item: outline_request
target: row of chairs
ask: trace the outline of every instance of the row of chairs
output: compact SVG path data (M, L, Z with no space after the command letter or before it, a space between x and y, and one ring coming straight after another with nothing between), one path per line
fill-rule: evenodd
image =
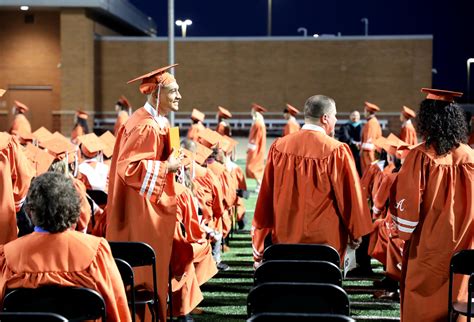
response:
M247 300L247 309L248 321L353 321L350 317L350 305L348 296L342 288L342 275L340 269L340 258L338 252L332 247L327 245L305 244L276 244L265 249L263 256L263 262L256 270L254 274L254 287L250 290Z

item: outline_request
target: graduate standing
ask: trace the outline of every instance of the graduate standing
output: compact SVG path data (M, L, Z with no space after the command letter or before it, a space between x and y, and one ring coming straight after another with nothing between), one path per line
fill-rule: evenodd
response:
M376 112L380 111L380 108L376 105L365 101L365 115L367 122L364 126L362 131L361 144L361 150L360 154L362 175L375 159L375 150L374 141L382 135L382 131L379 123L375 115Z
M286 107L283 113L284 113L284 118L288 121L284 128L283 132L283 136L293 133L299 130L300 126L295 117L300 112L296 108L289 104L286 104L287 108Z
M262 180L264 168L264 162L266 150L266 129L262 113L268 111L263 107L254 103L251 110L253 121L250 131L247 153L246 170L246 174L247 178L254 179L257 181L257 186L255 192L259 191Z
M416 131L412 123L411 119L415 118L416 117L416 113L411 109L405 106L403 106L400 116L400 120L402 124L400 135L400 139L407 143L409 145L415 145L419 142L417 142L417 138Z

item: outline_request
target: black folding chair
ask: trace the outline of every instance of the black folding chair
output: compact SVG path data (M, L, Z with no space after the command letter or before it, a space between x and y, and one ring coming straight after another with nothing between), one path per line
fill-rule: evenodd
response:
M128 286L130 286L130 292L127 291L127 293L129 300L128 302L131 308L132 322L135 322L135 315L136 311L135 302L135 291L134 275L133 268L125 261L119 258L114 258L123 281L126 291Z
M79 287L56 287L50 286L33 289L21 288L8 290L3 302L3 311L8 312L38 312L55 313L60 315L71 321L95 320L101 318L102 321L106 321L106 309L105 302L101 295L96 291L91 289Z
M340 287L335 285L318 283L301 283L271 282L255 286L249 293L247 300L247 313L249 317L259 313L310 313L339 314L349 316L350 310L349 303L349 299L345 291Z
M449 286L448 307L449 321L457 320L453 317L455 316L462 315L467 316L467 320L470 321L473 316L472 303L474 288L474 249L469 249L467 250L462 250L453 255L450 264ZM454 274L470 275L468 289L468 295L467 302L463 302L453 301L452 295Z
M39 312L0 312L0 322L22 322L26 321L35 322L69 322L66 318L58 314L53 313Z
M356 322L351 318L346 316L333 314L321 314L299 313L260 313L247 319L247 322L285 322L289 321L302 322L310 321L319 322Z
M114 258L124 260L132 267L152 266L153 288L152 292L146 291L147 290L134 291L135 305L147 305L152 315L152 320L157 322L158 305L159 301L157 288L156 265L156 256L152 247L146 243L140 242L109 242Z
M342 275L340 269L334 264L326 261L288 260L270 260L272 261L267 261L257 268L254 274L254 286L269 282L286 282L309 283L324 283L342 286Z
M276 260L312 260L327 261L333 263L338 267L340 267L340 257L337 251L332 246L320 244L274 244L264 249L263 261Z

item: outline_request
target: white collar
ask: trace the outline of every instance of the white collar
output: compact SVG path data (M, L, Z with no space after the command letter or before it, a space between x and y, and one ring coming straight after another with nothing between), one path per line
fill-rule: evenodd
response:
M288 120L289 121L295 121L296 123L296 118L294 116L290 116Z
M310 130L323 133L327 135L325 130L320 126L318 125L305 123L302 128L304 130Z
M411 119L410 119L406 120L406 121L402 123L402 127L404 127L409 124L413 124L412 123Z
M161 129L165 128L168 122L167 118L158 114L156 110L152 105L147 102L146 102L144 106L145 110L149 113L158 124Z

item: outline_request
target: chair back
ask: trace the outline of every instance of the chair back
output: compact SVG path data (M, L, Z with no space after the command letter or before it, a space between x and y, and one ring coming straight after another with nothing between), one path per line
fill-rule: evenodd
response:
M349 303L349 299L345 291L340 287L335 285L318 283L303 283L271 282L258 285L250 290L247 300L247 313L249 317L256 314L269 312L278 313L312 313L339 314L349 316L350 310Z
M312 260L327 261L333 263L338 267L340 267L340 257L337 251L332 246L320 244L274 244L265 249L263 256L263 261L274 260Z
M325 261L292 260L270 260L272 261L267 261L257 268L254 274L254 286L268 282L287 282L310 283L324 283L342 286L342 276L341 271L335 264Z
M319 322L355 322L352 318L346 316L333 314L302 313L260 313L253 316L248 319L247 322L285 322L289 321L302 322L310 321Z
M469 321L472 314L472 297L474 290L474 249L466 249L459 251L452 256L450 263L449 283L448 304L448 309L449 321L453 321L453 312L461 314L467 316ZM452 293L453 291L454 274L470 275L469 281L468 292L468 299L464 306L462 303L453 303Z
M129 303L131 310L132 322L136 321L135 320L135 310L136 312L135 303L135 295L134 288L135 290L134 275L133 269L125 260L118 258L114 258L123 281L126 291L128 286L130 286L130 292L127 292L129 298Z
M26 321L35 322L69 322L66 318L58 314L53 313L39 312L0 312L0 322L22 322Z
M33 289L25 288L18 288L7 291L3 303L3 311L10 312L40 312L55 313L65 317L68 320L72 321L93 320L101 318L103 322L106 321L106 309L105 302L101 295L96 291L91 289L79 287L58 287L48 286Z
M125 260L130 266L135 267L145 266L152 265L156 265L156 256L153 248L149 245L143 242L115 242L109 242L114 258L119 258Z

